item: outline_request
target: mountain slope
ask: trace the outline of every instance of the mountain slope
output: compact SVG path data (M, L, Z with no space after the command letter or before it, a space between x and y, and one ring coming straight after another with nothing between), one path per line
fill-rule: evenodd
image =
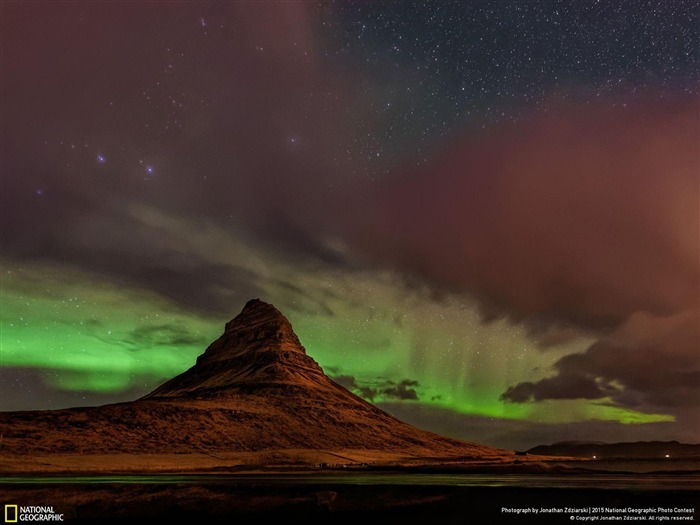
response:
M240 314L227 324L223 335L209 346L193 367L162 385L144 398L131 402L96 407L46 411L1 413L2 456L22 456L67 454L92 455L135 454L202 454L218 457L267 452L264 462L270 462L270 452L282 450L378 452L385 458L433 457L496 458L505 453L492 448L448 438L413 427L400 421L353 394L327 377L319 365L307 354L288 321L275 307L258 300L248 301Z

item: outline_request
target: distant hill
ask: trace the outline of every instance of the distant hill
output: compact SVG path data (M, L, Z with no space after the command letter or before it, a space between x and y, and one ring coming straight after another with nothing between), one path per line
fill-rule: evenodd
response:
M539 445L527 451L528 454L555 456L562 456L603 459L624 459L700 458L700 444L686 444L676 441L660 442L662 441L609 443L598 442L569 441L546 445Z

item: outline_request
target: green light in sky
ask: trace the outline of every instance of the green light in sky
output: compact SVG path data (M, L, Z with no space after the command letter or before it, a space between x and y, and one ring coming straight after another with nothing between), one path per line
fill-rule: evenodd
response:
M587 400L555 401L519 404L502 402L498 397L509 385L544 377L561 355L584 350L591 340L578 340L560 348L542 353L528 336L526 329L503 320L484 325L475 306L452 299L439 303L399 288L387 275L366 273L349 277L335 273L314 271L294 273L293 280L307 294L300 298L291 288L260 284L266 299L279 307L290 320L308 352L330 375L351 375L360 385L371 386L388 381L416 380L420 402L469 415L559 423L596 419L635 423L673 421L672 415L648 414ZM135 386L152 388L189 368L212 340L221 335L226 318L205 317L183 309L155 293L132 288L119 287L99 277L67 268L23 265L3 268L0 362L3 367L27 367L56 372L45 377L49 385L58 389L116 393ZM330 312L322 312L307 298L322 295ZM242 298L240 305L232 305L232 318L248 298ZM374 401L391 400L379 395Z
M221 330L222 324L179 311L160 297L148 292L117 287L97 278L66 269L36 268L3 269L0 361L3 367L29 367L56 370L62 372L50 380L53 386L69 390L86 390L108 392L123 390L136 382L158 383L180 373L191 365L194 359Z

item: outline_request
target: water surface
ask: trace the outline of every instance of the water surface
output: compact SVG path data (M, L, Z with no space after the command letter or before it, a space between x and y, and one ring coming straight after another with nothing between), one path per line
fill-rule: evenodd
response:
M74 476L16 476L0 478L0 484L62 485L119 484L209 484L239 486L295 486L302 485L423 486L540 488L560 488L583 489L587 488L624 489L641 491L678 490L700 490L700 473L610 474L606 473L561 475L557 474L507 474L381 473L353 472L323 473L270 474L190 474L138 475Z

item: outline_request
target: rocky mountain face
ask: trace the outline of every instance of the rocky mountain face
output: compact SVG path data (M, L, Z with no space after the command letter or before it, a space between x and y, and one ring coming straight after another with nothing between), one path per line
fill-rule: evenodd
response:
M256 299L247 303L240 314L227 324L223 335L209 346L192 367L139 400L97 407L42 411L0 413L1 454L12 457L47 454L111 455L116 454L205 454L212 457L248 452L272 452L280 450L371 451L393 454L398 458L423 457L496 458L505 451L448 438L413 427L400 421L333 382L306 352L287 319L273 306Z
M169 381L143 399L224 396L236 392L283 385L314 389L338 388L324 373L320 366L308 355L294 332L290 323L274 306L256 299L248 302L241 313L226 325L224 334L207 348L191 369Z

